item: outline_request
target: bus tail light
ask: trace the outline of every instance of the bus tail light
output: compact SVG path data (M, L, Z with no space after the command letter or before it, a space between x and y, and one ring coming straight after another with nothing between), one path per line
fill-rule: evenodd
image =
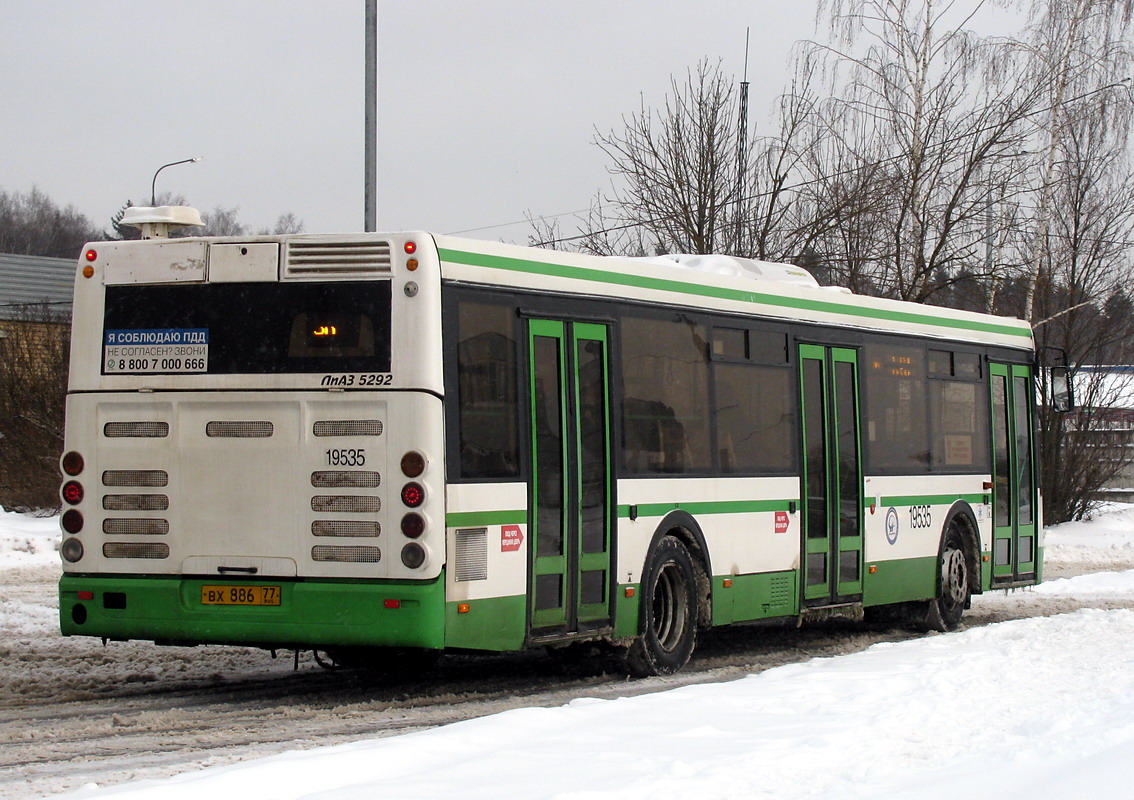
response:
M65 560L71 563L77 562L83 557L84 551L82 543L76 538L68 538L62 544L60 548L60 553Z
M423 504L425 497L425 492L424 487L415 482L410 482L405 485L401 492L401 497L403 504L411 508L417 508Z
M400 463L401 469L404 475L409 478L417 478L424 472L426 465L426 461L424 455L416 451L409 451L403 455Z
M411 512L404 515L401 521L401 531L406 538L416 539L422 536L426 527L425 518L420 514L415 512Z
M76 476L82 472L84 467L84 460L80 453L73 451L69 451L62 457L61 462L62 469L67 475Z
M401 560L405 567L412 569L417 569L424 565L426 558L426 552L424 547L420 544L416 542L412 542L405 545L401 552Z
M76 505L80 503L84 496L84 491L82 485L77 481L72 480L64 484L61 494L64 500L71 505Z
M61 518L61 526L67 532L73 534L77 534L83 529L84 523L83 517L81 513L74 509L70 509L63 514Z

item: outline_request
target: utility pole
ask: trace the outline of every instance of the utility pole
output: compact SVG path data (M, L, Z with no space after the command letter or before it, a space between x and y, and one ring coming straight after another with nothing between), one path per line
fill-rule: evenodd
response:
M373 232L377 231L376 218L376 116L377 96L376 92L377 70L377 0L366 0L365 62L365 144L364 185L365 199L364 204L365 232Z

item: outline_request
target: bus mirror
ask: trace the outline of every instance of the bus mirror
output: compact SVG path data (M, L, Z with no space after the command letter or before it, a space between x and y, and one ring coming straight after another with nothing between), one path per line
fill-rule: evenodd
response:
M1065 413L1074 409L1074 396L1070 370L1067 366L1055 366L1050 368L1051 392L1051 401L1052 407L1056 412Z

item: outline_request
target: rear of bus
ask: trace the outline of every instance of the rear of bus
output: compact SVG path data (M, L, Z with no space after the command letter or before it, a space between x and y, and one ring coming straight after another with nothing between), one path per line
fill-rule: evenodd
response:
M126 240L91 244L80 259L76 284L64 459L60 620L63 634L187 644L214 643L303 648L382 646L441 648L444 642L444 490L440 286L436 249L426 234Z

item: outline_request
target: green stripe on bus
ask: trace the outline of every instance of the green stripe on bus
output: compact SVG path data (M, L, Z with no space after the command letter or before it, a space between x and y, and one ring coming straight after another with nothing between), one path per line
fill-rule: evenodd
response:
M975 320L960 320L937 317L930 314L863 307L828 301L811 300L679 281L536 261L439 248L438 253L442 260L454 263L579 280L672 292L736 301L848 316L1000 334L1030 339L1032 334L1029 328Z
M946 494L938 495L903 496L882 496L881 501L881 506L886 507L892 506L901 507L919 505L951 505L956 501L961 500L973 505L981 505L987 502L991 496L990 493L951 495ZM875 498L869 497L864 497L864 507L868 508L875 504Z
M509 510L458 512L451 512L446 515L446 527L477 527L508 524L527 524L528 514L527 509L518 509L516 510Z
M791 502L796 504L797 500L753 500L749 501L711 501L705 502L636 504L637 517L659 517L675 510L681 510L693 514L714 514L789 511ZM632 505L618 505L618 518L630 518Z

